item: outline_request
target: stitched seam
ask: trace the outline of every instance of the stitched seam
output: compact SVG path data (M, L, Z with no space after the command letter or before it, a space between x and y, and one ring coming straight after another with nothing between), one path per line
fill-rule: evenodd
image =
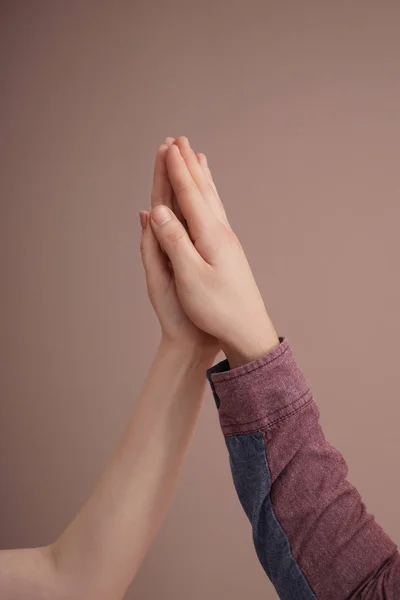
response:
M294 400L286 404L282 407L275 410L269 413L265 413L265 414L251 421L247 421L243 423L240 424L244 426L249 425L250 425L266 418L272 417L273 416L291 406L297 402L302 400L308 393L311 393L311 390L308 388L302 395L298 397ZM232 423L232 426L237 425L237 423ZM229 424L224 424L224 426L229 426Z
M243 431L238 431L227 434L224 434L226 438L239 435L244 435L257 432L256 431L262 432L266 429L272 428L277 426L277 424L283 421L301 410L309 405L312 401L312 396L308 401L302 404L294 410L289 413L270 423L267 423L255 430L254 429ZM243 425L249 425L247 423ZM231 426L225 426L228 427L233 427Z
M307 406L312 402L312 398L309 399L309 400L295 409L291 412L286 415L283 416L268 424L268 427L271 427L276 426L277 423L281 422L287 418L298 412L303 408Z

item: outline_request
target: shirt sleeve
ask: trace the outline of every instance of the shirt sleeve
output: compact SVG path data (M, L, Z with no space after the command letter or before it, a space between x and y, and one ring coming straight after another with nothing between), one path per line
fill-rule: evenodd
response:
M251 523L255 548L260 561L280 597L285 600L340 600L344 599L383 600L400 600L400 556L395 545L367 511L359 493L347 480L347 466L341 454L326 441L319 422L319 412L309 387L286 338L280 338L280 344L262 358L230 370L228 361L224 360L206 372L213 393L228 451L233 480L240 502Z

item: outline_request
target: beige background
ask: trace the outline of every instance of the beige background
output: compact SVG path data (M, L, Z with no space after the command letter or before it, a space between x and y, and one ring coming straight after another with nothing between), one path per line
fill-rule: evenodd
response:
M400 3L393 1L217 1L7 1L1 2L1 120L2 184L0 238L1 284L0 395L1 399L0 440L0 538L2 547L37 545L53 540L81 506L124 428L158 341L158 327L147 300L138 249L139 239L138 210L148 205L154 151L166 135L188 135L198 151L206 151L231 220L244 245L279 333L288 337L316 395L328 439L345 454L352 479L381 524L395 540L400 540L399 497L399 285ZM276 597L255 556L248 524L234 493L225 448L209 392L178 493L159 537L126 598L133 599L211 599L272 598Z

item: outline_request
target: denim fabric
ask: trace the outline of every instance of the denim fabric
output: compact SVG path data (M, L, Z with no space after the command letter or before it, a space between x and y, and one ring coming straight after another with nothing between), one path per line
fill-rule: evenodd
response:
M254 545L260 562L282 600L317 600L291 553L289 542L275 516L270 497L270 475L266 460L266 450L263 435L258 432L254 433L226 436L226 443L229 453L231 469L236 490L243 508L252 525Z
M324 600L400 600L400 555L394 543L367 511L360 495L347 479L347 465L340 453L327 442L319 422L319 411L307 382L286 339L280 337L280 344L264 356L249 363L231 369L227 360L222 361L208 370L207 375L218 410L219 419L229 453L233 478L240 501L252 525L254 543L260 562L283 600L319 599Z
M217 409L221 408L220 407L220 400L216 391L214 383L212 380L211 375L215 373L221 373L229 371L230 367L229 363L227 359L225 359L216 364L210 368L206 372L206 376L211 388L213 396Z

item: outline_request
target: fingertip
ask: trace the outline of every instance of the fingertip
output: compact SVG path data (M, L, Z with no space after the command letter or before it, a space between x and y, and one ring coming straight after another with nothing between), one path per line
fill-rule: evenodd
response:
M149 214L148 211L139 211L139 216L142 229L143 232L146 228L147 227Z
M184 149L189 149L190 147L190 143L188 137L184 136L179 136L175 141L174 143L179 147L181 147Z
M172 213L169 208L164 205L160 204L153 208L151 215L152 222L157 226L155 227L160 227L172 219Z
M174 143L169 146L168 147L167 156L170 155L175 156L179 156L181 155L179 147Z
M207 161L206 156L205 154L200 152L201 153L196 153L197 158L200 164L205 167L207 166Z
M169 146L175 142L175 138L174 138L170 136L169 136L165 138L164 143L165 144L168 146Z

